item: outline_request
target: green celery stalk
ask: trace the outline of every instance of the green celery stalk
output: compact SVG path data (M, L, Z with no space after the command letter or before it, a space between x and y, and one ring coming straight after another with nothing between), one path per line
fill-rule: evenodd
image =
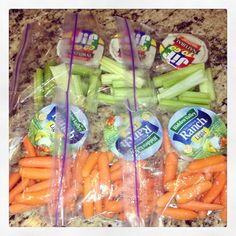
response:
M97 112L98 103L97 98L97 90L99 86L100 80L99 82L99 77L97 75L94 75L90 76L88 89L86 101L86 105L87 111L95 113Z
M178 83L165 90L158 95L158 99L170 99L177 96L190 89L206 81L206 79L204 75L204 71L202 70L198 70Z
M212 107L208 104L209 105L203 104L200 105L200 104L188 102L175 100L169 99L161 99L159 102L160 109L165 110L172 112L174 112L185 107L192 106L199 106L209 109Z
M43 83L44 77L43 70L41 68L37 68L35 73L34 76L34 101L35 109L36 111L40 110L43 106L44 102L44 92Z
M130 87L127 83L126 81L122 80L113 80L112 83L112 87L115 88L121 88Z
M179 96L185 97L200 98L209 98L209 94L204 92L189 91L187 91L183 93Z
M112 92L114 95L114 96L130 98L132 95L133 97L133 89L131 88L114 88L113 87ZM140 89L136 89L136 96L139 97L145 97L147 96L154 95L154 90L150 88L142 88Z
M209 94L211 101L215 101L216 97L216 96L214 88L214 84L212 74L211 68L207 68L205 72L205 77L206 75L207 81L205 82L200 84L199 87L200 92L204 92Z
M210 98L204 98L198 97L200 98L194 97L189 97L179 96L179 101L189 102L193 103L204 104L210 104L211 102Z
M115 80L119 80L123 78L119 75L115 74L102 74L101 77L101 81L102 85L111 85L114 80L117 81Z
M167 80L171 81L172 80L176 82L174 83L178 82L176 80L185 78L195 72L199 70L203 70L205 69L205 65L204 63L200 63L200 64L191 65L181 69L171 71L161 75L154 77L153 76L154 86L157 87L161 87L163 86L163 82L167 81Z
M88 95L87 94L88 88L88 83L87 83L83 80L81 80L81 85L83 92L84 96Z
M81 77L78 75L72 75L71 78L70 88L70 92L73 104L77 105L78 106L83 106L85 101L85 99L83 91Z
M73 64L72 69L72 74L77 75L83 76L86 77L91 77L89 76L93 75L97 73L101 73L99 71L101 70L94 68L93 68L86 66L78 64Z
M51 66L55 66L56 64L56 62L54 61L49 61L45 64L44 73L44 95L45 97L49 96L54 95L55 91L56 83L50 68Z
M122 97L116 97L112 95L107 94L100 92L97 94L97 98L98 102L106 105L113 105L118 103L119 102L123 101L125 99Z
M163 88L168 88L181 81L185 79L186 77L179 78L177 77L175 78L171 78L173 79L163 81Z
M66 65L67 64L62 63L62 64L55 66L51 66L50 68L54 78L58 87L65 91L67 90L68 80L68 71Z
M121 76L132 86L133 82L133 75L131 71L127 71L122 65L114 60L111 59L104 56L101 60L100 62L101 66L101 69L106 71L107 72L120 75ZM138 88L140 88L144 85L145 81L144 79L136 74L136 78L135 76L136 82L136 87Z

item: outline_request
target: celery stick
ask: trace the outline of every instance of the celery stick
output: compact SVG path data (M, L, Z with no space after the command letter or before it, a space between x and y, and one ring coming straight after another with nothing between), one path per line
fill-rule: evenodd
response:
M125 100L125 98L123 97L116 97L112 95L107 94L99 92L97 95L97 98L98 102L106 105L112 105L117 104L117 103Z
M115 88L120 88L131 87L131 85L130 84L126 84L128 83L124 80L115 80L113 81L112 82L112 87Z
M68 71L66 65L66 64L62 63L64 64L62 64L55 66L51 66L50 68L54 78L58 87L65 91L67 90L68 82Z
M117 96L129 98L133 96L133 89L131 88L113 88L113 92L114 96ZM139 97L144 97L154 95L154 90L150 88L144 88L140 89L136 89L136 96Z
M72 75L71 78L70 90L72 101L72 103L78 106L83 106L85 101L84 93L83 92L82 83L81 79L79 75Z
M72 69L72 74L77 75L89 77L92 75L97 73L97 69L98 70L100 69L93 68L86 66L77 64L73 64Z
M163 81L163 88L168 88L177 83L185 79L186 77L179 78L177 77L175 78L171 78L173 79Z
M163 86L163 82L167 80L172 80L172 79L176 80L185 78L195 72L199 70L203 70L205 69L205 65L204 63L200 63L200 64L191 65L182 69L174 70L161 75L157 76L153 78L155 88L156 87L161 87Z
M36 71L34 75L34 101L35 109L36 111L40 110L43 106L44 100L44 93L43 82L44 78L43 71L41 68L37 68Z
M88 88L88 83L84 82L86 81L81 80L81 85L83 92L84 96L88 95L87 94Z
M87 95L86 101L86 105L87 111L92 112L97 112L98 101L97 100L97 91L99 84L99 79L96 75L92 75L89 80L89 85Z
M202 104L201 105L196 103L186 102L182 101L178 101L170 99L161 99L159 103L160 109L172 112L174 112L185 107L192 106L198 106L203 107L209 109L211 108L210 105Z
M204 71L202 70L198 70L178 83L160 93L158 96L159 100L162 99L169 99L175 97L188 90L206 81L206 79L204 75Z
M185 97L200 98L209 98L209 94L204 92L187 91L183 93L179 96Z
M50 66L55 66L56 64L56 62L54 61L49 61L45 64L44 73L44 95L45 97L49 96L54 95L55 91L56 83L50 68Z
M211 102L210 98L205 98L197 97L199 98L195 97L186 97L181 95L180 97L179 95L179 101L189 102L193 103L204 104L210 104Z
M215 91L214 88L214 84L212 74L211 68L207 68L205 72L205 77L206 75L207 81L205 82L200 84L199 86L200 92L204 92L209 94L211 101L215 101L216 97Z
M122 76L115 74L103 74L102 73L101 78L102 85L111 85L114 80L118 80L122 79Z
M126 82L132 85L133 83L133 75L132 71L128 71L119 63L111 59L104 56L100 62L101 66L101 69L111 73L117 74L121 76L128 81ZM136 82L136 87L138 88L140 88L144 85L145 81L145 80L136 74L136 78L135 76Z

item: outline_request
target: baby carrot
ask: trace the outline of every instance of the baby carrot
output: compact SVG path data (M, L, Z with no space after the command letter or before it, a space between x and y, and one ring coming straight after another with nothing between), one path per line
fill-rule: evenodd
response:
M42 180L49 179L51 175L51 171L50 169L42 168L35 168L24 167L20 168L20 174L22 178L36 179L37 181L37 179Z
M223 222L226 223L227 221L227 208L226 207L221 211L220 216Z
M221 155L214 155L216 156L209 157L202 159L199 160L195 160L188 165L188 169L190 170L194 170L203 168L217 164L225 161L226 160L225 156Z
M107 196L109 194L111 185L111 181L109 167L109 162L107 153L101 153L101 154L98 159L98 168L99 172L100 186L100 190L102 195Z
M165 189L168 191L178 191L184 188L186 188L192 186L194 184L204 181L205 179L204 175L200 173L196 173L188 176L181 176L176 178L178 179L170 181L165 184Z
M29 157L33 157L37 156L37 154L35 148L31 142L28 136L25 136L23 140L23 145L27 153L28 158Z
M106 153L108 157L109 163L112 162L112 161L114 157L113 153L111 151L107 151Z
M19 173L20 172L12 172L11 174L10 172L9 179L9 190L10 190L17 184L21 177Z
M207 191L212 187L212 183L209 181L204 181L187 188L179 191L176 196L176 200L178 204L183 203L185 203L194 199L199 195Z
M39 207L43 205L30 205L15 203L17 204L14 204L10 205L9 210L11 214L15 214L24 212L29 211L31 210Z
M165 184L169 181L174 180L176 177L178 161L178 157L176 153L174 152L169 152L166 157L164 169L163 183Z
M106 201L106 204L105 209L110 212L117 213L119 213L123 211L123 204L121 200L118 201L114 200L110 200Z
M156 210L158 214L168 217L178 220L192 220L197 218L198 214L196 212L189 210L178 208L173 208L169 207L167 208L159 208Z
M25 191L26 192L34 192L39 191L45 189L49 189L50 185L50 180L43 180L45 181L41 181L37 183L32 185L32 186L26 188Z
M198 212L198 218L201 219L205 219L207 216L207 212L209 211L203 210L202 210Z
M110 172L112 172L120 168L121 168L121 161L119 160L115 162L110 168Z
M64 196L64 203L66 204L75 200L76 200L79 195L83 192L83 188L81 184L75 185L76 184L72 184L72 186L65 191Z
M227 161L223 162L210 166L198 169L192 170L188 169L186 170L186 174L202 172L200 173L212 173L225 171L227 168L227 162L225 162Z
M210 210L221 210L225 207L223 205L215 204L206 203L199 201L189 201L189 202L182 204L178 204L178 207L181 208L195 211Z
M47 189L43 189L45 190L38 191L36 192L24 193L16 195L15 199L17 203L20 203L30 205L42 205L48 203L48 202L50 199L50 191Z
M216 199L212 202L215 204L222 204L221 201L220 196L219 194L217 198L216 196Z
M220 199L221 204L225 206L227 206L227 185L226 183L219 197Z
M174 198L176 194L177 193L172 192L168 192L164 194L158 198L157 199L157 206L160 207L165 207L169 205Z
M9 196L9 203L12 203L16 196L18 194L24 191L24 190L28 185L30 181L29 179L23 179L10 191Z
M125 212L121 212L120 214L119 212L119 219L122 221L127 221L127 218L125 214L123 213Z
M83 203L82 202L83 208L83 215L85 218L89 218L93 216L94 214L94 202L92 198L94 196L91 196L92 192L92 179L91 175L90 175L85 178L84 182Z
M53 158L48 156L44 156L46 157L28 157L20 159L19 164L21 167L25 167L40 168L51 168L53 165Z
M213 183L212 187L210 189L204 197L203 200L203 202L208 203L210 203L214 201L216 197L220 194L223 189L225 184L226 184L226 172L221 172L217 177Z
M115 181L123 179L122 178L122 170L120 169L116 169L118 170L115 170L112 172L110 174L111 181L115 182Z
M214 175L210 172L205 172L204 175L205 175L205 179L211 181L213 176Z
M82 175L83 177L87 177L91 172L93 168L94 168L97 163L98 158L100 154L100 152L94 152L90 154L82 170Z
M83 182L82 170L84 166L84 165L86 162L89 155L88 151L85 149L80 149L77 155L77 157L75 161L75 163L73 167L72 173L73 179L75 179L77 183L78 183L82 184Z
M164 128L163 133L163 145L164 151L167 155L170 151L171 153L171 147L172 149L171 143L168 132L168 129L166 128Z

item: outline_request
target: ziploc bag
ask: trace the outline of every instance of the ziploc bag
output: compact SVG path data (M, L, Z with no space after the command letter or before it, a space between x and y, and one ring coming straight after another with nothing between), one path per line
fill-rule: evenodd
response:
M107 124L105 128L104 135L105 140L110 150L120 159L117 163L120 163L122 179L122 191L121 198L112 204L122 203L123 209L122 215L125 220L127 226L150 226L154 220L155 196L159 196L162 191L162 157L160 152L158 152L162 142L162 128L159 121L153 113L153 109L151 101L154 97L152 94L152 87L148 78L149 72L140 69L140 61L134 41L133 32L131 27L126 19L118 18L117 22L120 39L121 57L124 65L127 71L131 71L132 75L129 79L132 86L127 99L116 104L116 114L107 120ZM139 80L144 80L141 89L146 88L150 89L149 99L144 102L136 95L137 85L136 74L140 75Z

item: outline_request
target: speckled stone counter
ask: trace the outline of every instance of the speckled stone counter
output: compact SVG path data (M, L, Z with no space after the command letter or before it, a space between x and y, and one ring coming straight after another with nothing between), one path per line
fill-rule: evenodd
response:
M90 10L96 15L102 29L108 32L113 30L115 25L114 16L122 16L132 20L146 25L156 33L158 39L158 34L163 34L173 32L191 33L200 36L206 43L209 50L209 59L207 63L212 69L217 99L213 106L213 110L220 114L225 122L227 118L227 33L227 12L224 10L175 10L171 9L165 10ZM62 32L61 28L64 18L65 13L70 12L76 12L80 10L10 10L9 23L9 40L10 44L9 53L10 62L9 66L10 80L12 79L15 61L23 29L26 24L36 21L40 22L48 33L47 38L51 45L55 46ZM32 212L16 216L10 217L10 226L47 226L36 212ZM172 227L175 226L183 226L190 227L201 226L205 227L210 226L225 226L219 221L219 217L212 214L206 220L178 222L168 221L164 222L164 226ZM43 54L47 55L50 51L47 45L48 42L45 42L44 47L39 51L39 55L33 55L40 58ZM32 61L28 66L28 71L34 71L37 66L41 66L40 62L36 63ZM81 222L76 221L72 226L81 226ZM88 10L81 10L84 12L90 11ZM98 226L105 226L98 223ZM31 78L26 78L27 82Z

